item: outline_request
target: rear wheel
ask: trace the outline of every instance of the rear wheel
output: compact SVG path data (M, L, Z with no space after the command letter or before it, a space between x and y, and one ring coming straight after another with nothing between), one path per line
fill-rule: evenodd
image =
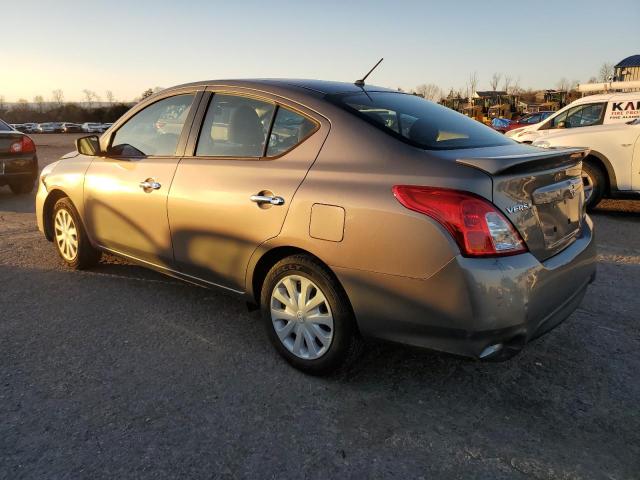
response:
M584 162L582 169L582 178L586 207L590 210L596 207L597 204L601 201L605 191L606 185L606 178L600 167L597 166L590 162Z
M30 180L25 180L13 182L10 183L9 186L11 190L14 194L27 194L32 192L34 187L35 179L28 179Z
M267 275L262 288L261 297L261 308L263 320L268 336L278 352L293 366L307 373L319 375L329 373L352 362L361 351L362 343L351 308L345 294L329 270L309 255L295 255L286 258L274 265Z
M69 198L65 197L58 200L54 206L52 219L54 243L58 253L66 265L74 269L84 269L89 268L97 264L100 258L100 252L91 245L85 232L77 212L73 204Z

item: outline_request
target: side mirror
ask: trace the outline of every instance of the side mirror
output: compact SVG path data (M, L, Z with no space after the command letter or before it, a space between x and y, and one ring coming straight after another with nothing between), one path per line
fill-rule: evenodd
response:
M99 140L98 136L94 135L90 135L84 137L78 138L75 142L77 151L83 155L92 156L96 156L101 153Z

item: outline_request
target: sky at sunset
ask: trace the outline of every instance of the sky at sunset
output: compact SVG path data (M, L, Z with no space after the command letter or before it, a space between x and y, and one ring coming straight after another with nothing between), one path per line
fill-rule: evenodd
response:
M41 95L50 100L52 89L63 89L66 101L82 100L82 89L91 89L104 98L108 89L120 100L132 100L148 87L164 87L204 79L263 77L311 78L355 81L381 57L386 59L369 80L378 85L411 89L422 83L434 83L444 89L464 87L471 71L478 71L478 89L489 88L489 79L495 71L520 79L520 87L553 88L561 77L584 82L597 74L602 62L616 63L626 56L640 53L640 1L616 0L614 10L601 1L476 2L404 1L387 2L363 1L202 1L74 1L0 0L4 19L17 17L20 21L3 22L0 50L0 94L8 103Z

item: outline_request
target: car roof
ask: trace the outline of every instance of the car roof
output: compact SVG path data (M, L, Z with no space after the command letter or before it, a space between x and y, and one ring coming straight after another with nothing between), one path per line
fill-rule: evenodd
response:
M585 96L578 99L571 103L575 104L588 103L600 101L605 101L622 100L634 98L640 98L640 92L611 92L609 93Z
M293 93L299 93L303 90L312 95L321 96L343 93L356 93L364 91L378 91L395 92L396 90L370 85L358 86L353 83L310 79L280 79L267 78L263 79L237 79L213 80L194 82L171 87L169 90L193 86L211 86L215 85L226 86L233 86L258 89L268 91L274 88L280 91L289 90Z

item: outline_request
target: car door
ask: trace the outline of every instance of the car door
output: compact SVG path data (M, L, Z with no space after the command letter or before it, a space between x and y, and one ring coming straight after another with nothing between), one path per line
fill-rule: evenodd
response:
M258 245L279 234L294 194L317 156L329 130L329 124L326 119L303 107L271 98L250 96L218 89L214 92L207 92L194 123L200 125L200 129L193 128L185 156L177 168L168 201L168 213L177 270L217 285L240 291L244 290L245 271L250 257Z
M174 261L166 209L167 197L180 156L184 148L197 103L203 93L189 90L157 100L137 110L117 128L110 138L106 156L96 157L85 174L84 198L87 227L91 236L100 246L152 264L168 267Z

